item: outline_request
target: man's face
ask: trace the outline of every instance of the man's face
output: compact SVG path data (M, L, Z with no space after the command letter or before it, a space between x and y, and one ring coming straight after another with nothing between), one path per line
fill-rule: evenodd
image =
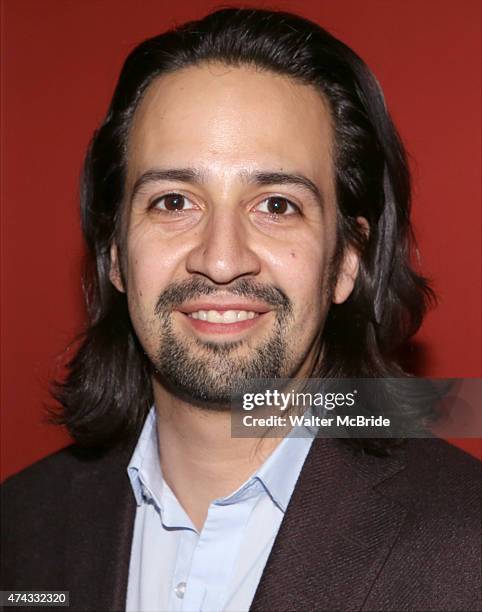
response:
M128 170L125 207L125 238L122 252L113 244L111 278L117 288L127 293L130 315L139 340L158 374L154 380L185 398L214 405L226 404L237 380L307 375L320 346L323 323L331 301L344 301L351 291L357 263L354 253L347 253L337 283L333 283L332 263L336 240L336 207L333 156L333 132L329 110L316 89L251 67L234 68L221 65L202 65L162 76L151 85L135 113L128 143Z

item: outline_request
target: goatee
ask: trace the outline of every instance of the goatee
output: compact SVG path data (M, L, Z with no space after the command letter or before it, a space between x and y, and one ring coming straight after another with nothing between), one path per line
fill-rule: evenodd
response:
M179 338L172 326L172 312L183 303L204 295L213 295L220 290L202 279L193 279L170 285L160 296L156 305L155 313L161 320L160 347L153 364L157 378L169 391L185 401L209 409L224 410L229 408L232 395L240 393L251 380L277 378L289 376L292 364L288 345L287 332L293 309L290 300L280 288L243 279L222 290L224 295L227 291L233 295L262 301L273 308L275 319L271 332L260 344L246 350L247 342L243 340L219 343L203 341L198 338L189 341ZM246 355L236 355L244 349Z

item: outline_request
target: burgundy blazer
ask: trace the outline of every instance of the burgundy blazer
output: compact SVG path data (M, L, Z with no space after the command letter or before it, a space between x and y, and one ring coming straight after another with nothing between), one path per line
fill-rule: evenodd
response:
M437 439L412 440L389 457L375 457L357 453L338 440L316 439L305 463L256 592L251 611L421 611L474 612L481 609L481 462ZM2 488L3 589L41 590L70 590L70 611L124 611L133 527L136 506L126 471L132 448L115 449L101 455L71 446L37 463L6 481Z

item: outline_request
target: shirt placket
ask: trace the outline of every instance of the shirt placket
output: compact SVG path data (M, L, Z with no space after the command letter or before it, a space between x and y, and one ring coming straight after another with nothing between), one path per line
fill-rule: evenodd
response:
M182 606L182 612L216 612L222 610L227 596L227 591L248 519L256 500L255 495L248 495L234 503L226 504L214 502L210 505L207 517L194 552Z
M189 575L194 551L198 543L199 535L191 530L184 530L179 535L178 542L178 546L175 565L172 577L169 600L169 612L181 612L183 609L184 600L187 584L189 580Z

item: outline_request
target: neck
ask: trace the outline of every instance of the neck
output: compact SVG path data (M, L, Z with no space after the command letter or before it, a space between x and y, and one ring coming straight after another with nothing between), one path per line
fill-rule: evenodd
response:
M161 465L164 478L191 519L198 530L202 528L211 502L216 499L228 495L236 490L260 467L280 442L282 438L268 438L256 439L231 437L231 416L229 410L210 410L196 407L173 396L154 379L153 386L157 417L157 424Z

